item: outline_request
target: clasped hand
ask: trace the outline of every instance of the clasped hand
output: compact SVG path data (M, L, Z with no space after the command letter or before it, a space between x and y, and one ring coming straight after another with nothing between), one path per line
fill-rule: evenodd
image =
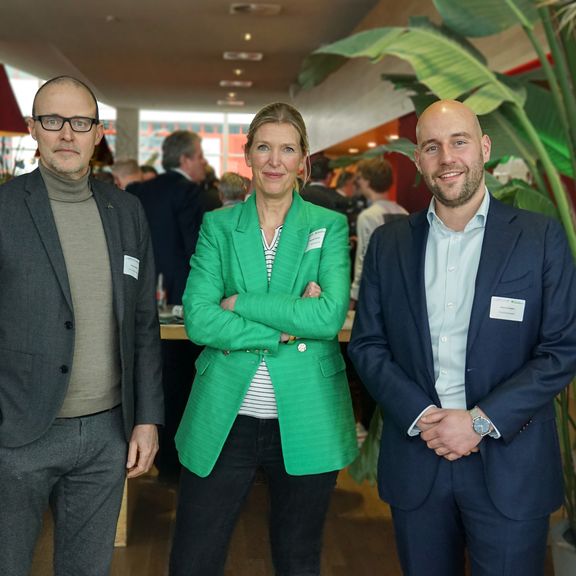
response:
M418 420L417 425L421 432L421 439L426 442L427 446L438 455L452 461L478 451L478 445L482 439L473 429L470 415L467 410L457 409L444 409L432 407Z

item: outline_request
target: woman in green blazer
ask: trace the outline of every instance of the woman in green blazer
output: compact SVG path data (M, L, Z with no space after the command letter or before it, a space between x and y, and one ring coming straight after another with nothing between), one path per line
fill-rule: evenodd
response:
M270 490L270 535L276 575L288 576L320 574L320 552L324 519L338 471L353 460L357 452L355 430L348 385L337 336L345 318L349 296L348 224L342 215L303 201L298 194L297 176L306 172L308 145L304 123L299 113L286 103L269 104L256 115L250 127L245 150L247 164L253 169L253 194L245 203L205 215L183 300L187 333L191 340L206 347L196 362L197 376L175 441L183 467L170 576L215 576L223 574L229 541L237 516L258 469L264 470Z

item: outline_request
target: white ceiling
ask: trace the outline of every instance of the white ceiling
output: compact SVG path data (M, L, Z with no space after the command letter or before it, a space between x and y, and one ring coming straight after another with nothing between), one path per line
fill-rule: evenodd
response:
M62 74L70 74L85 80L94 87L99 99L109 105L124 108L254 112L264 104L276 100L288 100L290 87L296 80L303 58L319 46L350 34L379 2L375 0L263 0L283 6L279 17L229 13L232 0L1 0L0 19L0 63L8 64L45 79ZM244 108L218 108L215 101L225 98L230 90L219 87L220 80L234 80L233 69L239 67L246 71L240 79L253 80L253 89L233 89L246 104ZM223 51L261 51L265 55L261 62L238 63L222 60ZM243 38L245 32L252 32L253 39L247 43Z

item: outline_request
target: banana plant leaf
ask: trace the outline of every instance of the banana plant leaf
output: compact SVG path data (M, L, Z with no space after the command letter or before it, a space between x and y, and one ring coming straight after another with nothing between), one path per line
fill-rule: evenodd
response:
M387 144L376 147L361 154L341 156L330 161L330 167L335 169L345 167L356 163L362 159L376 157L386 153L394 152L399 153L410 158L413 162L415 144L407 138L400 138L399 139L391 141Z
M540 213L557 219L559 218L557 210L549 196L542 194L523 181L518 179L514 179L503 186L495 190L491 190L496 198L510 205L527 210Z
M526 83L527 97L525 108L526 113L536 129L554 164L560 173L569 177L574 177L573 168L566 138L566 133L553 99L551 92L547 89L531 82Z
M441 30L426 19L419 19L414 21L411 28L378 28L362 32L321 48L311 55L307 65L313 65L315 56L328 54L350 58L367 57L375 61L387 55L393 55L408 61L412 66L419 81L424 84L440 98L457 98L480 88L480 95L475 97L470 106L476 113L485 113L496 108L503 102L510 102L523 107L524 99L522 92L511 88L499 80L491 70L460 42L443 34ZM318 79L319 75L307 70L302 73Z
M537 2L533 0L434 0L434 4L446 25L460 34L470 37L478 37L494 35L516 25L522 24L532 27L538 19Z
M377 468L380 446L380 440L382 432L382 416L381 411L377 406L371 419L367 436L363 443L358 456L353 463L349 465L348 472L355 481L360 484L366 480L373 485L377 482Z

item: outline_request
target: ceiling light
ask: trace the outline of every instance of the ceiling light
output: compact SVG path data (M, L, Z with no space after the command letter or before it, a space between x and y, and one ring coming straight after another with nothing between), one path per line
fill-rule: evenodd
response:
M220 87L227 88L249 88L253 86L253 82L248 80L221 80L219 83Z
M349 148L348 150L349 154L357 154L359 151L359 149L357 148Z
M377 145L377 143L372 141L370 142L368 142L367 145L368 148L375 148Z
M236 93L234 92L229 92L227 96L230 99L234 99L236 97Z
M232 106L237 107L246 105L244 101L234 100L218 100L217 103L218 106Z
M399 136L396 134L391 134L387 137L389 141L399 140Z
M245 33L243 37L245 41L249 41L253 38L252 37L251 33Z
M261 61L263 58L263 52L240 52L228 51L223 53L224 60L249 61Z
M240 68L237 68L233 70L234 75L239 76L241 76L244 72L244 70Z
M232 3L230 6L230 14L239 15L244 14L266 16L276 16L281 12L282 8L281 4L261 3Z

